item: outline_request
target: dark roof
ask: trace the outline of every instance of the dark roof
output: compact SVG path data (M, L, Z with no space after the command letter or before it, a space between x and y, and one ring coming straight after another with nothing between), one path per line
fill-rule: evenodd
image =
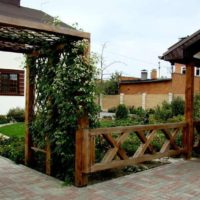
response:
M120 81L119 85L120 84L133 84L148 83L156 83L163 82L167 82L173 80L171 78L168 78L164 79L152 79L140 80L142 79L136 80L124 80Z
M16 3L20 0L9 0L9 2L17 2L14 4L2 2L6 0L0 0L0 50L5 51L17 52L22 53L30 53L35 50L38 51L46 42L54 48L60 44L66 43L71 40L73 41L85 38L90 40L90 34L86 32L79 31L66 24L62 22L55 24L55 18L47 14L42 11L23 7L20 6Z
M42 11L34 9L24 7L20 6L17 6L10 4L0 2L0 15L6 16L7 17L11 17L11 16L16 19L29 20L27 21L35 22L40 24L44 24L51 25L54 23L54 17L53 17ZM75 30L75 29L68 25L62 22L58 24L60 25L59 26L64 28L71 29Z
M198 65L200 64L200 60L197 59L193 57L196 53L200 51L200 30L197 31L189 36L182 38L181 40L170 47L168 49L160 58L167 61L171 62L173 64L177 62L178 63L186 64L188 63L192 63Z

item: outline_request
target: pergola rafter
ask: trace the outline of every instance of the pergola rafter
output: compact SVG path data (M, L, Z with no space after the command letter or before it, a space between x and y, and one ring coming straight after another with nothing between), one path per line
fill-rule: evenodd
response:
M63 42L69 40L74 40L81 39L76 37L60 34L55 34L37 30L32 30L25 28L20 28L8 26L0 26L0 50L5 51L10 51L22 53L28 53L28 54L34 51L38 51L47 44L50 46L55 47L53 46L57 45L65 43Z

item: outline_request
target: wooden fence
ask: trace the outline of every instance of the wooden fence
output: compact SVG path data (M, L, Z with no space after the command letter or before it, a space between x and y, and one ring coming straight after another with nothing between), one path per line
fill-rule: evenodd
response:
M186 140L187 132L187 122L182 122L178 123L173 123L154 125L143 125L120 127L104 128L90 129L79 126L83 128L78 130L78 140L76 140L76 152L78 152L76 158L76 171L75 184L78 186L82 186L87 185L87 174L99 171L114 168L129 166L146 161L150 161L154 159L179 155L187 152ZM134 154L129 156L123 147L123 143L133 136L135 137L141 142ZM99 162L95 156L97 136L99 142L102 141L107 143L106 148L101 150L105 154ZM163 134L164 141L161 148L159 149L152 145L153 140L159 135ZM182 138L181 141L177 142L178 135Z

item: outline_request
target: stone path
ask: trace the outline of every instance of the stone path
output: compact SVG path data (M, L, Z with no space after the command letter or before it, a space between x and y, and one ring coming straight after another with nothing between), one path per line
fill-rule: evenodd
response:
M9 125L13 124L15 123L7 123L5 124L0 124L0 128L1 127Z
M181 160L177 162L159 167L149 170L104 182L93 185L83 188L77 188L73 186L63 186L62 182L21 165L17 165L4 158L0 157L0 200L191 200L200 200L200 160L185 161Z

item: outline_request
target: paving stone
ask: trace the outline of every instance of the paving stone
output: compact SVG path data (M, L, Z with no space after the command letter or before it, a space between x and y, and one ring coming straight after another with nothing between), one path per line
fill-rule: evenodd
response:
M77 188L73 186L63 186L63 182L21 165L16 165L11 161L0 156L0 200L75 200L148 200L188 200L193 199L195 200L200 199L200 161L199 159L187 161L183 160L179 160L170 164L152 169L111 180L88 186L84 188Z

